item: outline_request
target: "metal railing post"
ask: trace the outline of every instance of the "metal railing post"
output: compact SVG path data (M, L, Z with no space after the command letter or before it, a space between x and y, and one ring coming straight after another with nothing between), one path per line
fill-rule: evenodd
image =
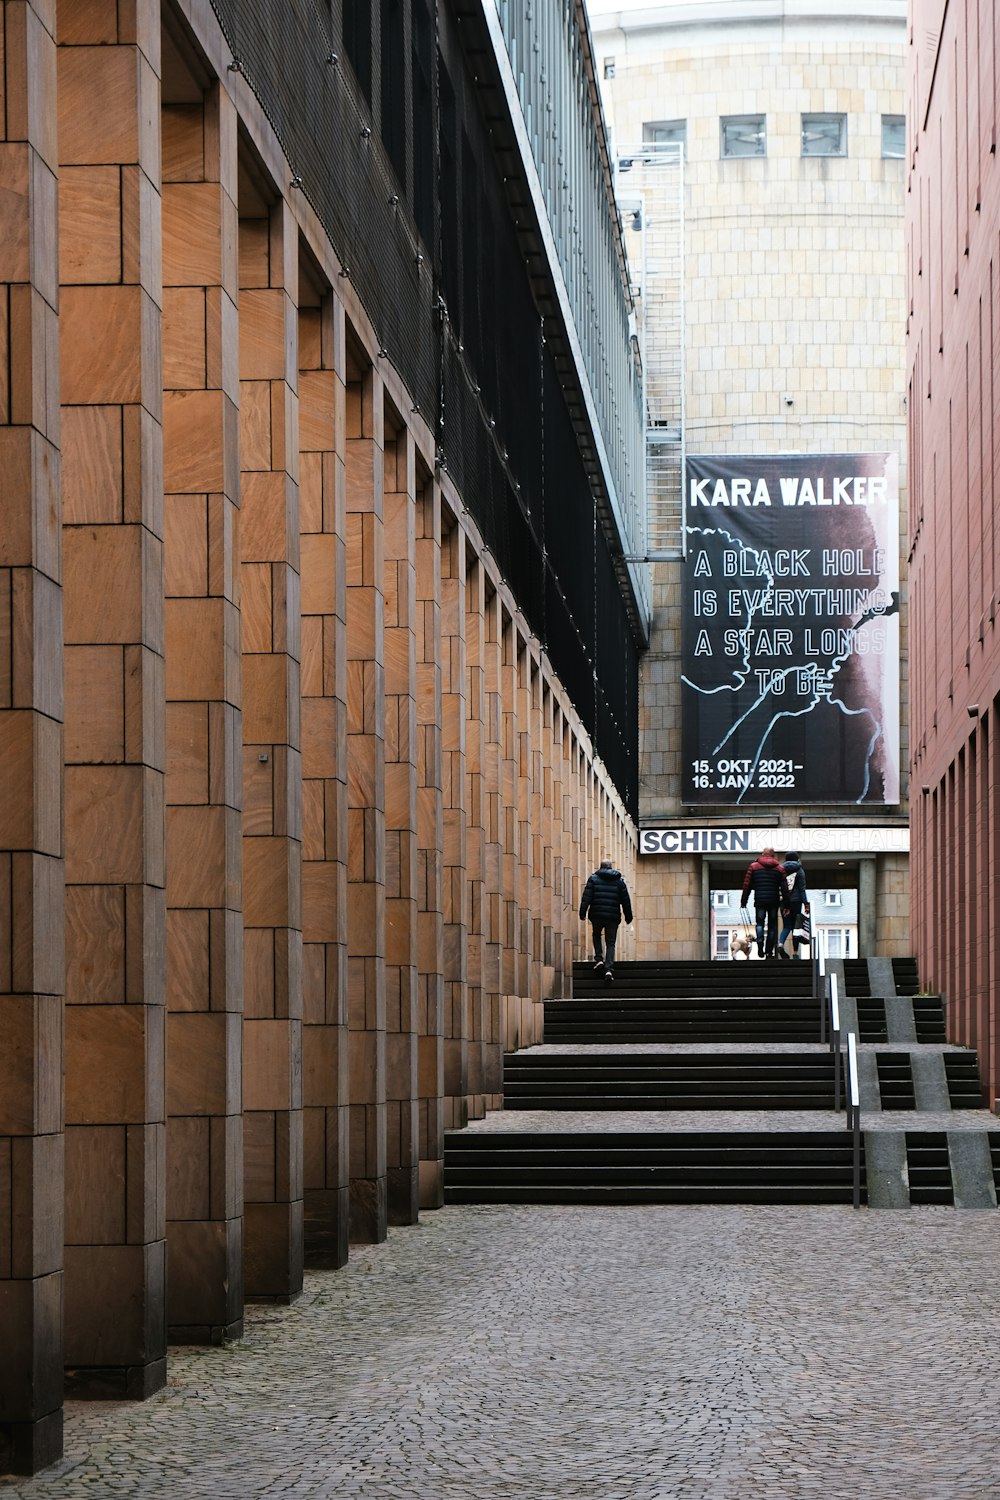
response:
M853 1207L857 1210L860 1206L860 1155L861 1141L860 1118L861 1113L860 1098L860 1087L857 1056L857 1044L854 1032L849 1032L847 1037L848 1053L849 1089L848 1126L852 1129L853 1141Z
M828 999L826 983L824 956L818 953L814 961L814 997L818 998L820 1010L820 1040L825 1043L827 1039L827 1011Z
M841 1105L841 1070L842 1066L841 1049L841 1034L837 977L833 974L829 975L830 990L830 1025L831 1031L830 1044L834 1059L835 1109L839 1112Z

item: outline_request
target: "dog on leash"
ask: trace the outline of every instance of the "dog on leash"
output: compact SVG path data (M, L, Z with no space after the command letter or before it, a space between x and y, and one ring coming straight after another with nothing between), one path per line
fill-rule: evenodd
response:
M751 938L744 932L739 929L733 929L730 938L730 960L749 960L752 955L752 945Z

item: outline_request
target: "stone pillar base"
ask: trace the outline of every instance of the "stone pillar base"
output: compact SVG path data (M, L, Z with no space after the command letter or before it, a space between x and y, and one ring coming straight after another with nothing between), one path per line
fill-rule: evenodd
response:
M180 1345L210 1345L219 1346L225 1343L242 1338L244 1333L244 1321L242 1317L228 1324L168 1325L168 1343Z
M383 1242L387 1237L387 1186L385 1178L352 1178L350 1182L350 1243L374 1244Z
M244 1281L247 1301L288 1305L301 1295L304 1251L302 1213L296 1211L296 1204L280 1203L272 1204L246 1203L244 1208L245 1230Z
M415 1165L389 1169L387 1176L387 1217L389 1226L401 1226L416 1223L418 1218L419 1194L418 1169Z
M350 1207L348 1188L308 1191L305 1196L304 1210L305 1220L305 1265L311 1269L337 1269L347 1264L349 1256L349 1243L348 1230Z
M443 1159L420 1160L418 1173L419 1187L419 1205L421 1209L434 1209L442 1207L444 1203L443 1184Z
M67 1399L88 1400L146 1400L166 1385L167 1362L165 1356L146 1365L122 1366L67 1367L65 1374L65 1394Z
M32 1422L12 1422L0 1424L0 1473L31 1476L58 1461L63 1456L63 1413L61 1408Z

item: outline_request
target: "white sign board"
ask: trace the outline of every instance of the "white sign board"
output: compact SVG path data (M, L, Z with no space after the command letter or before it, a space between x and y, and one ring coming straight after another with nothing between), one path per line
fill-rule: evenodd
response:
M756 854L766 847L772 847L780 854L790 849L799 853L840 855L849 854L909 853L909 829L905 826L854 826L763 828L715 827L645 828L640 831L638 852L642 855L685 854Z

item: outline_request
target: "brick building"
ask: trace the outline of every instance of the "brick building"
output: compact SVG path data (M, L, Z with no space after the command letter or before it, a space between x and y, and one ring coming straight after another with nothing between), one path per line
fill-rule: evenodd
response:
M1000 542L995 521L997 472L996 327L997 233L1000 226L1000 180L997 167L996 29L994 8L957 9L922 0L913 7L909 68L912 123L907 140L908 320L912 636L913 938L922 983L945 994L949 1040L977 1048L990 1104L1000 1095L1000 1041L998 1037L996 909L1000 658L996 619L1000 600Z
M634 871L638 659L649 615L632 532L642 439L623 262L586 28L573 5L532 20L531 7L362 1L4 0L3 29L0 444L4 477L0 629L0 849L0 1469L35 1470L60 1454L63 1388L94 1397L145 1397L165 1382L167 1343L239 1336L245 1299L294 1299L306 1264L329 1267L441 1201L442 1131L499 1102L501 1050L537 1037L542 996L560 992L580 941L579 882L602 854Z

